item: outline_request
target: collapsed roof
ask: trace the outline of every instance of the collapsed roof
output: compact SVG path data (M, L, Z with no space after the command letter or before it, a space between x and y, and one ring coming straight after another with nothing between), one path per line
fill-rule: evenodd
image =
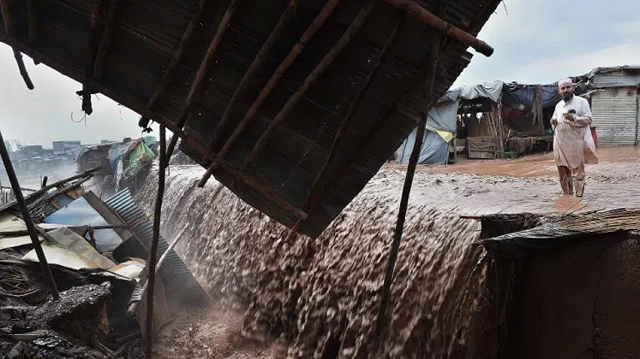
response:
M424 81L433 59L438 59L431 101L441 97L473 57L466 49L470 46L489 56L493 49L474 38L497 6L500 0L427 1L391 0L264 1L252 0L209 1L205 0L175 1L66 0L44 1L33 0L4 3L0 40L35 59L82 83L83 109L91 113L91 93L100 92L144 116L164 125L181 139L181 149L204 167L211 167L214 177L247 202L282 223L315 238L358 193L415 126L417 119L425 112Z

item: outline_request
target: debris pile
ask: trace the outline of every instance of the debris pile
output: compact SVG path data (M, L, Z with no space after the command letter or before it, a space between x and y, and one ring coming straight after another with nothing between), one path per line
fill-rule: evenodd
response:
M151 240L150 223L132 200L127 188L106 201L102 201L91 191L85 192L83 186L99 168L94 168L40 189L25 196L27 208L36 230L40 246L35 246L15 201L4 204L0 209L0 328L0 353L4 353L3 358L144 358L140 345L141 339L147 335L144 331L146 287L146 259ZM154 336L170 318L184 309L206 303L208 298L186 267L165 241L161 238L160 254L164 260L159 261L154 302L153 333L147 334ZM48 286L36 253L41 248L45 256L57 289Z

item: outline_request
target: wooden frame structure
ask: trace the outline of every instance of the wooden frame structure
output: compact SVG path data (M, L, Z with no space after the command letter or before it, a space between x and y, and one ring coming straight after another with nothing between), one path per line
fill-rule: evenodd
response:
M50 2L47 14L34 10L34 0L8 7L7 0L1 0L4 32L0 32L0 41L83 83L83 108L89 114L91 94L99 91L143 115L141 123L153 119L174 133L167 149L168 158L181 138L181 149L208 169L199 184L203 186L212 173L245 200L281 223L316 237L364 185L403 137L414 127L421 110L415 86L423 80L432 39L440 35L444 37L442 65L436 77L432 96L438 98L469 62L468 45L488 56L494 50L475 36L500 1L496 0L470 0L446 5L452 9L442 19L428 10L429 6L408 0L310 1L280 1L270 4L249 0L229 0L218 3L199 0L190 5L170 5L151 11L144 3L130 3L119 0L94 0L90 7L78 0ZM66 28L64 34L75 34L73 25L87 23L90 31L63 50L65 57L51 51L62 35L51 29ZM27 34L11 32L11 11L28 20ZM57 16L73 7L69 20ZM310 117L293 121L303 112ZM146 55L144 66L137 61ZM240 39L250 39L242 45Z

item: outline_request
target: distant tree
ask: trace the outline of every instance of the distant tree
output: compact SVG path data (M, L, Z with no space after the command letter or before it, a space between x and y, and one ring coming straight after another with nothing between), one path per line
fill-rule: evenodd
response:
M6 140L4 141L5 147L6 147L8 152L13 152L13 147L10 141Z

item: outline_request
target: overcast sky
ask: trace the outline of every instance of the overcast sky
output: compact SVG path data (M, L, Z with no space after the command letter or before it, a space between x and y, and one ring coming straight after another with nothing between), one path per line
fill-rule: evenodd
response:
M527 83L551 83L562 77L587 73L594 67L640 63L640 0L505 0L478 36L496 49L494 55L489 59L478 53L454 85L473 84L497 79ZM96 143L103 139L120 140L124 137L140 137L140 130L137 126L138 115L101 95L93 100L94 113L81 123L74 123L71 118L78 120L83 116L80 110L81 102L74 92L81 89L81 85L42 65L34 66L32 60L24 58L36 90L28 91L20 76L10 48L0 43L0 128L5 139L18 139L28 144L42 144L50 148L52 140L80 140L84 143Z

